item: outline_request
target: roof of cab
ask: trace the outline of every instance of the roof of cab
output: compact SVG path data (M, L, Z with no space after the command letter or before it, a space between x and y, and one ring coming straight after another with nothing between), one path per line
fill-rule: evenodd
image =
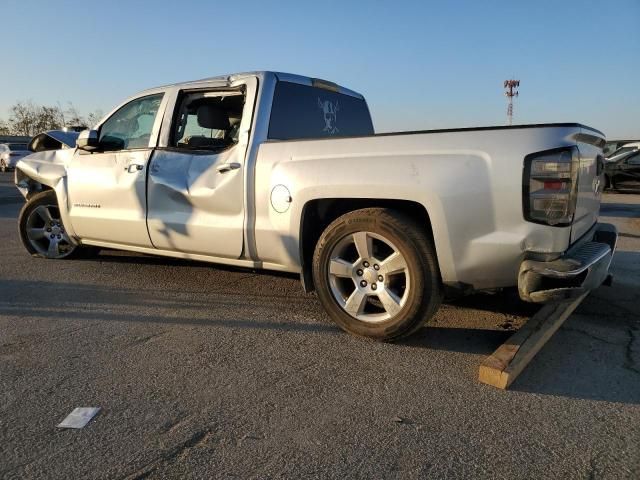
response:
M196 84L206 82L230 82L239 80L249 77L258 77L259 80L263 80L268 77L275 77L276 80L302 84L311 86L316 82L332 85L339 93L363 99L364 97L359 93L329 81L316 78L283 72L267 71L251 71L218 76L209 77L196 80L189 81L170 84L157 87L147 90L157 90L178 87L186 87Z

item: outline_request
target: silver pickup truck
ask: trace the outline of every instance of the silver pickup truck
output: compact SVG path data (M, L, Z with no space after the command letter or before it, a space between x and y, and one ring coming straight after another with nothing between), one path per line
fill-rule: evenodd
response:
M19 217L20 234L27 251L42 258L64 259L103 247L251 268L299 273L306 291L315 291L333 321L350 333L388 341L413 333L435 313L445 295L518 286L521 298L536 303L572 298L605 282L618 235L613 226L597 223L602 187L604 134L591 128L571 123L375 134L367 105L362 95L324 80L273 72L252 72L160 87L133 96L111 111L95 128L81 133L75 149L38 152L18 162L15 181L27 201Z

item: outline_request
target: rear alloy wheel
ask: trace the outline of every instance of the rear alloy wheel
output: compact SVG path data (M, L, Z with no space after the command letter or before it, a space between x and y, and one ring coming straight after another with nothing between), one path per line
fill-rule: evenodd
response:
M71 256L79 249L71 241L61 220L55 192L47 191L33 196L20 212L19 223L21 238L25 247L32 255L50 259L63 259Z
M442 295L438 266L432 242L423 229L401 213L389 209L373 208L358 210L344 215L329 225L319 240L314 257L314 282L321 302L336 323L350 333L382 340L393 340L411 334L422 326L436 311L441 301Z

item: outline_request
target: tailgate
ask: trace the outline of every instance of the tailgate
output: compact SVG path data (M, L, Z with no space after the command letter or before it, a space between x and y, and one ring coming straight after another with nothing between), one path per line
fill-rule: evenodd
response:
M581 132L577 137L577 145L580 156L580 164L578 176L577 200L570 240L572 244L586 233L596 223L599 212L602 192L604 187L603 169L605 160L602 156L602 149L606 140L600 133L590 129L582 128Z

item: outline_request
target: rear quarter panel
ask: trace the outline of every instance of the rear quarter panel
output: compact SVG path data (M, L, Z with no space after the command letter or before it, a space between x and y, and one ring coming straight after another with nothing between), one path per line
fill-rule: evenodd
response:
M255 238L257 254L267 267L291 271L300 271L299 244L300 225L304 205L310 201L323 198L381 198L410 200L423 204L430 218L443 281L450 283L467 283L478 289L515 285L517 281L517 269L525 253L531 251L549 253L565 251L569 243L571 227L549 227L524 221L522 209L522 184L523 158L530 153L561 146L575 145L579 127L546 127L545 128L382 135L369 137L265 143L261 145L256 168ZM270 206L270 193L276 185L285 185L291 193L291 207L284 213L278 213Z

